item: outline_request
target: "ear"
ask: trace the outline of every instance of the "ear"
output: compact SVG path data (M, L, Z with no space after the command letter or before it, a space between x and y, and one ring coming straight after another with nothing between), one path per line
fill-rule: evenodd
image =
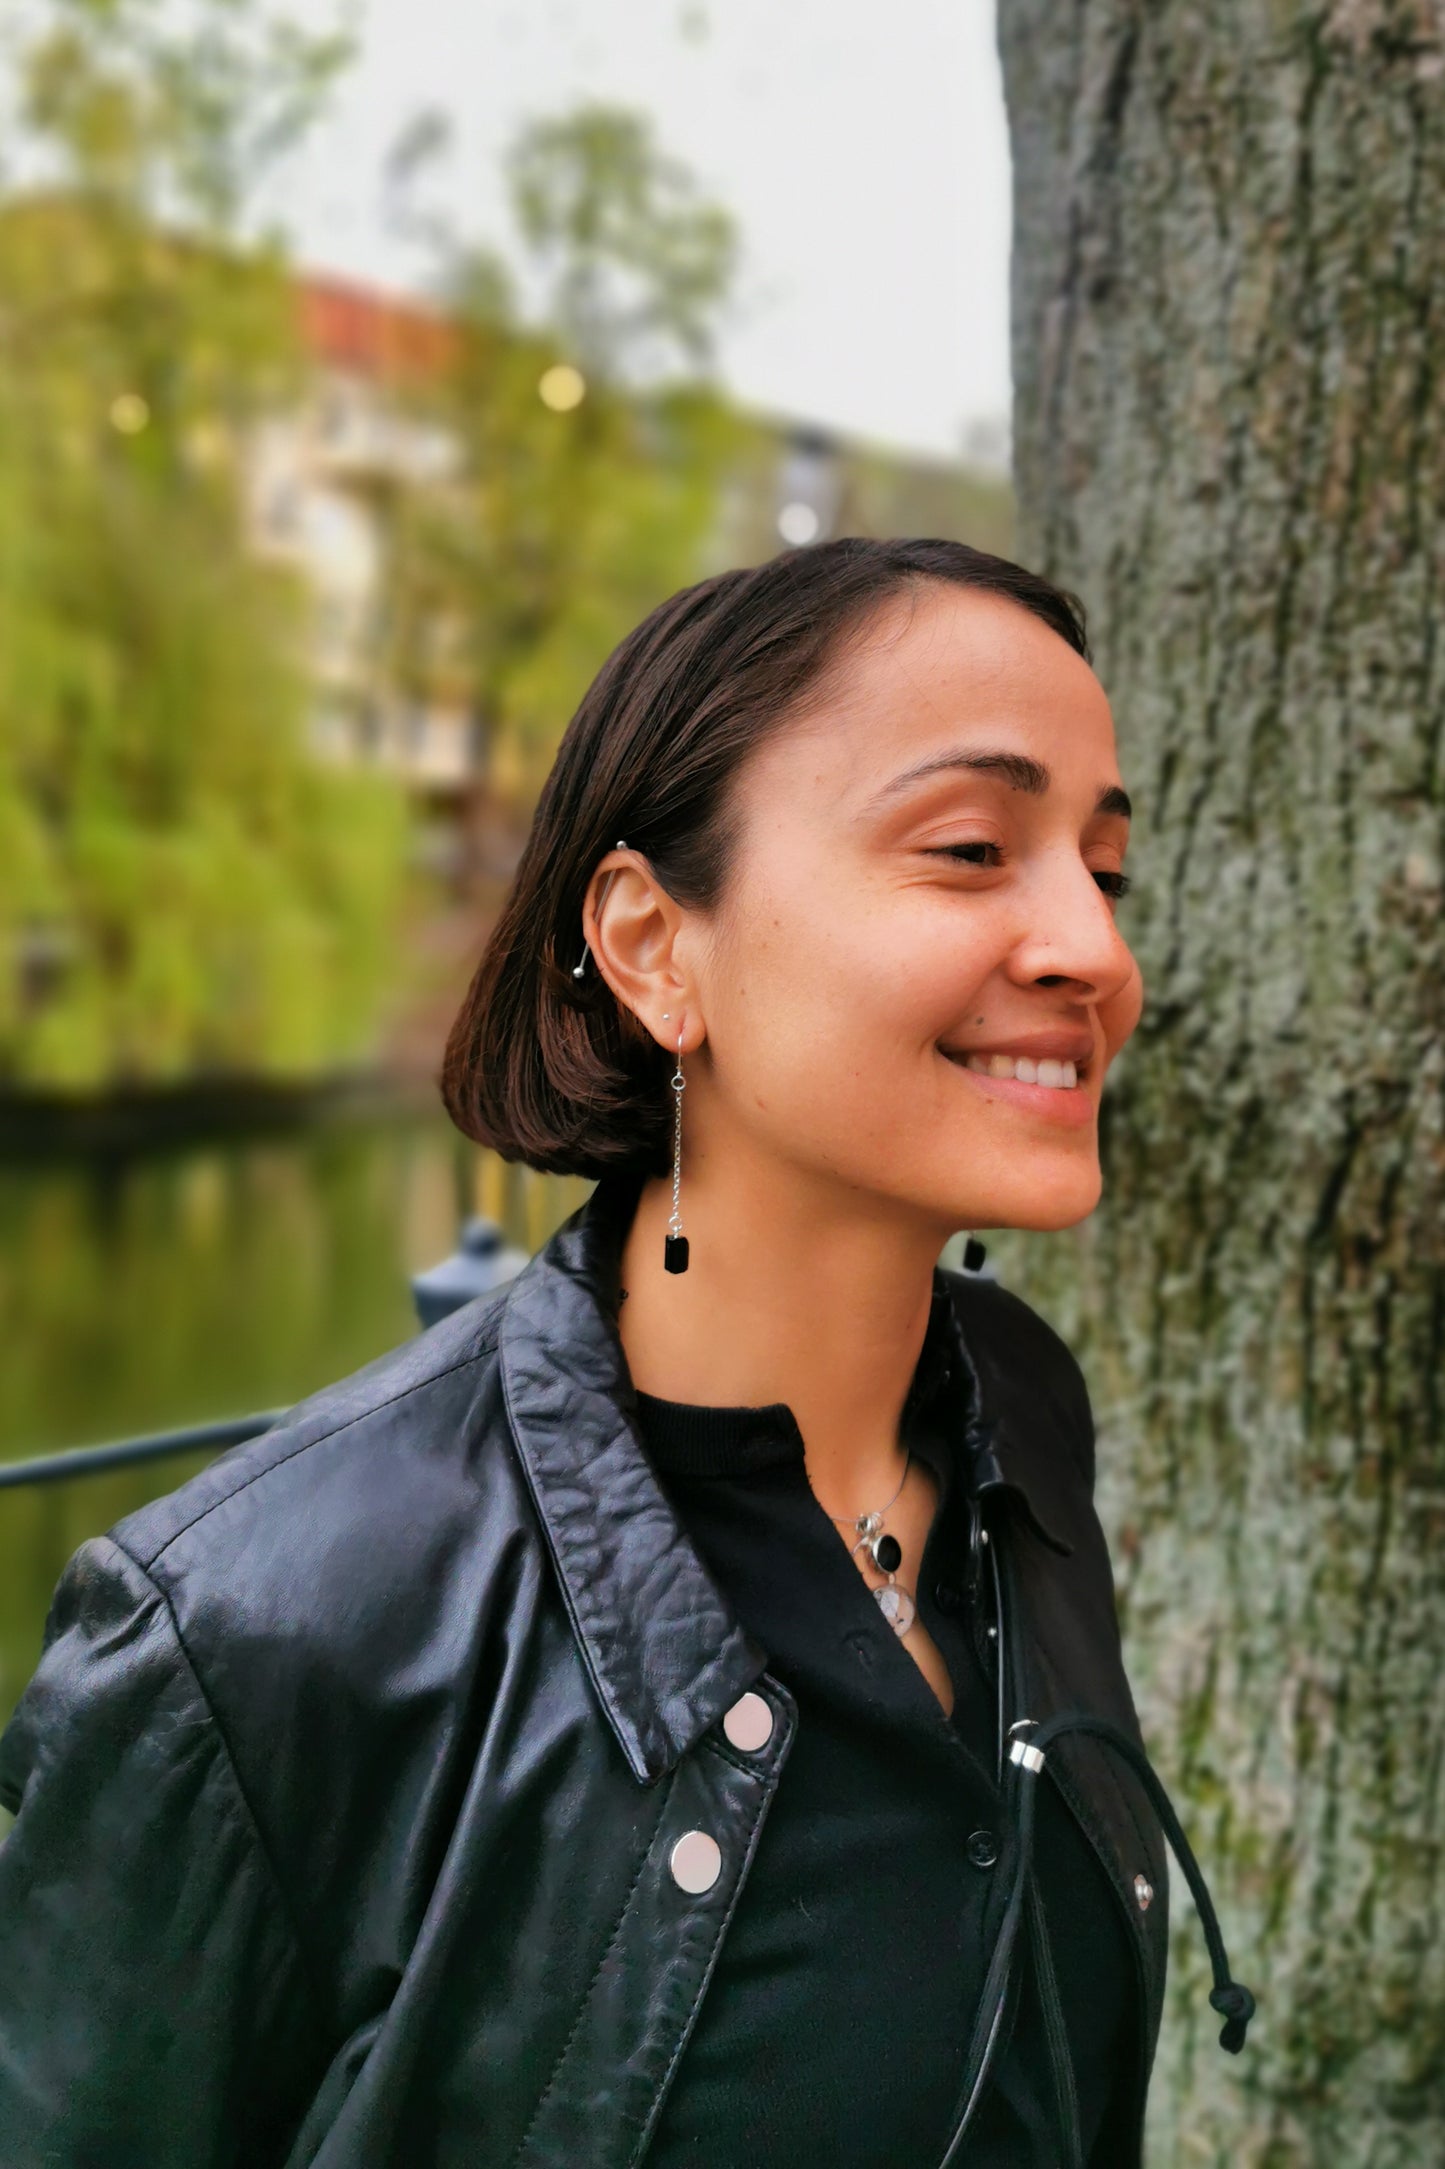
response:
M584 935L599 971L620 1004L634 1015L665 1052L676 1054L681 1033L684 1054L701 1045L706 1032L678 947L685 947L686 915L662 886L640 853L619 848L605 855L594 871L583 906Z

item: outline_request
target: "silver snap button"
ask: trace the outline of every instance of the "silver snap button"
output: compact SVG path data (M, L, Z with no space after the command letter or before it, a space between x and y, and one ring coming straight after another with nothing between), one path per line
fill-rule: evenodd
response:
M691 1894L702 1894L711 1888L720 1874L722 1855L716 1840L703 1830L692 1830L680 1837L672 1847L669 1859L670 1871L679 1888Z
M744 1694L723 1716L723 1730L732 1745L746 1752L756 1752L762 1749L770 1739L774 1723L772 1710L764 1697L751 1691Z
M1147 1910L1153 1896L1153 1888L1142 1872L1134 1877L1134 1890L1137 1902L1141 1910Z

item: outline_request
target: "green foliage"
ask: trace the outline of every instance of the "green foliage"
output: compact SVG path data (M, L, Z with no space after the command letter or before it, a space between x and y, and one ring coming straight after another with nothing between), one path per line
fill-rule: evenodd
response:
M695 364L710 354L715 311L732 278L737 256L737 235L726 210L701 198L688 168L659 150L646 117L624 108L589 103L570 114L534 123L520 134L507 160L518 229L553 279L553 328L588 369L614 375L654 342L677 346Z
M337 75L352 55L353 39L341 26L312 34L258 0L42 0L31 8L18 48L19 100L28 135L66 186L109 198L154 219L177 218L215 238L234 234L263 175L305 136Z
M461 627L459 653L480 734L491 750L493 787L525 807L535 797L574 705L612 646L662 598L707 571L724 482L760 452L763 430L737 416L701 378L665 373L668 360L694 372L705 355L732 276L737 244L728 214L700 198L686 169L659 150L642 118L611 106L589 106L524 128L506 159L528 290L542 293L538 322L523 321L511 276L492 250L446 240L445 292L457 332L454 366L432 398L460 452L456 479L448 493L398 509L391 628L403 669L425 676L428 629L444 621ZM539 394L544 374L561 363L577 368L584 388L578 404L559 412ZM441 148L435 128L423 118L395 155L408 174Z
M246 430L300 384L291 299L278 249L240 249L229 237L249 178L301 128L337 55L229 0L187 9L181 30L146 0L53 0L21 61L24 112L57 186L0 206L0 1074L12 1086L78 1091L220 1071L305 1075L363 1055L389 972L404 840L391 785L318 769L303 747L307 702L299 589L248 553L241 497ZM180 232L157 223L162 207L184 217Z
M627 424L605 460L598 455L588 493L578 498L570 537L571 573L544 627L516 651L515 660L499 681L497 701L502 753L518 788L535 798L555 753L558 737L602 661L619 639L665 596L704 572L722 487L748 457L769 450L763 432L703 389L672 392L625 414Z

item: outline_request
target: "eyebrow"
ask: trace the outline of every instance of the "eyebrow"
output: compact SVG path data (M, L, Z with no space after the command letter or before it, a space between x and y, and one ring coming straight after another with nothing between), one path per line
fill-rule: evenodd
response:
M1053 779L1047 766L1031 756L1003 750L958 750L924 761L892 778L869 803L870 812L916 783L934 775L951 771L964 771L997 775L1013 789L1035 797L1045 795ZM1133 810L1129 795L1121 786L1112 784L1100 787L1093 811L1131 819Z

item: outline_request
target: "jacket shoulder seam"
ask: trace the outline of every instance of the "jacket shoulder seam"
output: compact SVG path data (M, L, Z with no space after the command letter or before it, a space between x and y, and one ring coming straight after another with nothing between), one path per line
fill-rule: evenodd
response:
M249 1790L242 1776L226 1731L188 1647L169 1594L126 1547L113 1537L105 1540L139 1573L162 1607L175 1647L195 1690L217 1742L234 1792L243 1812L250 1839L263 1866L287 1930L308 1980L315 2009L325 2007L320 1992L320 1975L300 1929L299 1920L261 1826Z
M323 1431L302 1440L205 1505L179 1527L172 1530L146 1560L135 1561L148 1575L171 1547L196 1528L218 1508L243 1495L248 1489L308 1450L341 1436L350 1427L402 1402L410 1396L495 1354L494 1344L473 1350L466 1356L357 1411Z

